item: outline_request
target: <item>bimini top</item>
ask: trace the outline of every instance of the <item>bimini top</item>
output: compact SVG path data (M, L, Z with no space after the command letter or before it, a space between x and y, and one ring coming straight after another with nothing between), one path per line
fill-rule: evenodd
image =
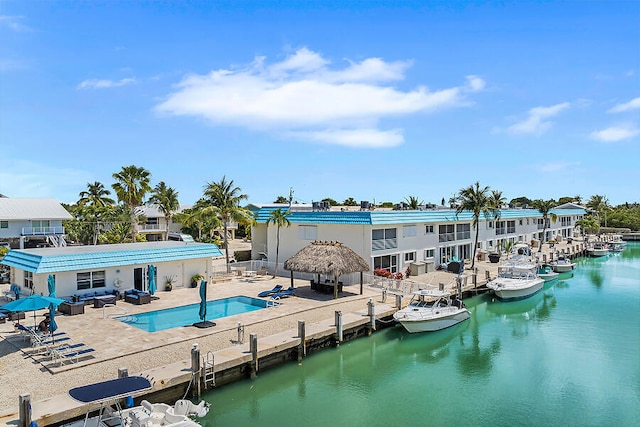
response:
M173 241L165 241L161 242L151 242L105 245L85 246L71 246L56 248L47 248L16 250L10 250L0 263L36 274L95 269L131 265L146 265L152 263L166 262L193 259L218 257L223 255L218 246L214 244L177 242Z
M69 391L69 395L74 399L83 403L98 403L115 400L139 393L151 389L151 382L146 378L138 376L131 376L129 377L119 378L102 382L74 388Z

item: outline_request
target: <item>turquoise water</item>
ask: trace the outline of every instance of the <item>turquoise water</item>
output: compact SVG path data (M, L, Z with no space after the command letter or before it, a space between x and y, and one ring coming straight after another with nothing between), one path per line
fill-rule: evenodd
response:
M639 426L640 419L640 244L630 244L623 254L597 259L580 259L574 273L561 276L561 280L548 283L543 290L529 299L513 302L493 301L488 295L465 300L472 314L472 319L449 329L429 334L409 335L399 326L308 356L300 365L294 362L260 373L257 379L238 382L207 393L203 397L212 403L212 410L201 424L211 426L485 426Z
M154 332L184 326L188 326L200 321L199 314L200 303L159 310L139 314L115 317L115 319L139 328L149 332ZM207 303L207 320L212 320L216 319L266 308L266 301L244 296L239 296L224 299L209 301Z

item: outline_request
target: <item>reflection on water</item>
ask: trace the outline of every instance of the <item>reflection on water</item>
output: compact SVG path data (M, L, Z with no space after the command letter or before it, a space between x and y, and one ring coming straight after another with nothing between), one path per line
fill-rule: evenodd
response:
M500 350L500 341L497 337L492 340L489 346L481 349L480 340L480 330L478 322L474 320L478 308L477 306L470 309L472 313L471 339L471 343L466 346L463 342L461 348L457 355L456 359L458 368L461 374L468 377L474 377L478 375L484 376L488 376L492 369L493 365L493 358L497 355Z

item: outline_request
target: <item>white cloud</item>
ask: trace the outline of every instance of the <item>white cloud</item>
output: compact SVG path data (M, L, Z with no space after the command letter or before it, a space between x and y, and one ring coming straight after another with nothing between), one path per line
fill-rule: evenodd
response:
M117 87L135 83L136 80L133 78L124 78L118 81L102 79L90 79L82 81L77 87L79 89L99 89Z
M599 131L595 131L590 134L591 138L599 141L607 143L616 142L632 138L640 134L640 130L631 125L621 125L607 128Z
M552 126L553 122L547 119L552 118L564 110L570 107L570 103L567 102L562 103L547 107L535 107L529 110L527 117L523 120L512 125L507 128L507 132L514 134L541 134L547 131Z
M31 28L25 25L20 22L23 18L22 16L16 16L0 15L0 27L5 27L15 31L31 31Z
M607 111L609 113L615 113L626 112L632 110L640 109L640 97L637 97L628 102L616 105Z
M351 146L376 147L397 145L403 142L402 129L388 131L377 129L377 123L381 119L468 105L466 94L484 89L484 81L476 76L468 76L466 83L461 86L432 91L423 86L403 92L389 84L405 79L405 72L411 65L410 61L387 62L379 58L368 58L358 62L347 61L347 66L330 68L330 62L319 54L306 48L301 48L281 61L268 65L265 57L258 57L247 67L230 70L215 70L206 75L186 75L164 102L156 106L156 111L168 114L205 117L213 123L246 127L293 137L307 138L319 142Z

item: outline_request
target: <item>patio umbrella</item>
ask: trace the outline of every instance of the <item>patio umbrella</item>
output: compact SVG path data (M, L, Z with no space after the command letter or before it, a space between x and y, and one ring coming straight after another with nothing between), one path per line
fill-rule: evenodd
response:
M199 315L201 322L197 322L192 325L201 328L207 328L215 325L215 323L206 320L207 306L207 282L202 279L199 291L200 296L201 300L200 304Z
M52 304L54 308L66 300L34 294L27 297L7 303L1 307L10 312L34 311L34 323L35 321L35 311L46 308Z
M55 313L56 309L53 303L49 303L49 319L50 321L48 327L49 332L51 335L53 342L55 342L55 339L53 335L56 330L58 329L57 324L55 321Z
M149 286L148 290L151 295L154 295L157 289L155 275L156 277L156 269L154 265L150 265L148 273L149 277Z
M53 275L49 275L47 280L48 286L49 296L55 298L56 298L55 279Z

